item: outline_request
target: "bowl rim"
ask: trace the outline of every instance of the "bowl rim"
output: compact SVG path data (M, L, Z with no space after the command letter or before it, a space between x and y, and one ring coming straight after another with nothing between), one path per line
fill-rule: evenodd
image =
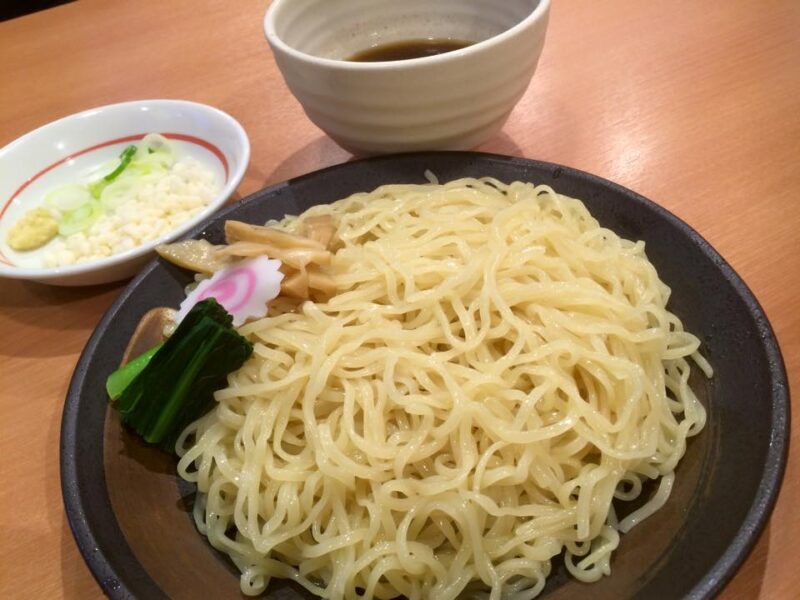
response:
M769 402L772 412L769 442L758 486L738 531L714 564L684 597L690 600L709 600L717 595L732 578L756 545L773 511L784 477L789 454L791 409L788 379L778 340L763 308L742 278L702 235L675 214L658 204L619 184L579 169L545 161L480 152L434 151L404 153L366 158L321 169L266 187L213 215L189 232L189 236L199 236L212 221L223 219L244 204L310 178L323 177L333 170L367 164L381 164L404 158L460 155L464 161L477 160L509 162L523 167L531 165L588 181L621 194L631 201L648 205L656 214L681 230L714 262L746 307L766 353L771 391ZM62 415L60 434L60 469L62 496L68 523L82 556L106 595L114 599L129 600L136 597L119 577L115 567L100 547L81 498L75 447L79 438L78 403L87 371L98 346L122 307L137 290L141 281L160 265L159 259L154 259L123 289L101 318L82 351L69 385Z
M550 0L538 0L538 4L526 17L507 29L489 38L473 43L466 47L442 54L398 61L355 62L344 59L334 59L318 57L295 48L285 42L277 32L275 24L276 15L285 3L292 0L274 0L267 8L263 22L265 36L273 51L278 50L300 61L332 69L346 71L379 71L405 69L421 66L440 64L476 54L513 37L539 20L546 19L550 8Z
M98 271L126 263L141 257L152 251L155 246L182 235L202 221L212 216L227 200L239 185L249 164L251 149L249 138L244 128L234 117L218 108L194 101L177 99L159 99L155 98L114 103L90 108L64 116L44 124L11 141L0 149L0 161L8 153L27 143L35 142L37 137L46 134L47 130L70 121L94 115L102 111L133 109L154 104L176 108L181 107L208 114L213 114L218 117L231 128L242 151L242 159L236 168L228 169L227 180L217 195L197 214L162 236L123 252L99 259L62 267L24 267L0 263L0 277L15 279L26 279L31 281L64 279ZM59 161L87 150L83 149L66 156ZM205 138L197 138L209 143ZM30 176L23 183L31 180Z

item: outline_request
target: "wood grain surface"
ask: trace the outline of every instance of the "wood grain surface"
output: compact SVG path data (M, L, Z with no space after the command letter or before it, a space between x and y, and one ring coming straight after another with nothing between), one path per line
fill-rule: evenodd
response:
M669 3L634 0L554 0L546 46L533 82L500 135L479 149L556 162L587 170L633 189L668 208L700 232L733 265L762 302L780 341L794 392L800 390L800 154L800 3L795 0L677 0ZM189 99L217 106L240 120L251 138L253 159L234 201L264 186L352 158L309 122L283 83L262 33L263 1L149 0L111 2L84 0L0 24L0 146L57 117L112 102L156 97ZM61 412L69 379L81 349L101 315L121 290L121 284L70 290L5 279L0 282L0 485L0 598L95 598L103 595L79 555L64 516L59 481L59 436ZM751 556L721 596L724 600L797 598L800 578L794 544L800 535L800 419L796 419L789 467L774 515ZM0 177L14 176L13 165L1 164Z

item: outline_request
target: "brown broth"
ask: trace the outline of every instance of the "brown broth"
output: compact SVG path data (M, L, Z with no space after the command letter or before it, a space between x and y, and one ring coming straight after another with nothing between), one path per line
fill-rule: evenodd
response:
M433 56L464 48L473 44L473 42L455 39L443 38L428 38L407 40L374 46L350 56L347 60L358 62L373 62L405 60Z

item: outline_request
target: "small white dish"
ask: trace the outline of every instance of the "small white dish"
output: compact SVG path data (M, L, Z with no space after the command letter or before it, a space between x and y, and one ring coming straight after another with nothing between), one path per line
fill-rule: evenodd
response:
M213 107L189 101L156 99L119 103L83 111L52 122L26 134L0 149L0 215L0 277L26 279L50 284L71 286L99 284L125 279L133 275L151 258L156 245L176 239L221 207L238 186L249 163L250 145L244 129L233 117ZM44 194L55 186L76 181L80 173L117 156L125 146L139 140L148 133L159 133L172 140L179 154L196 159L213 172L220 183L221 191L207 206L164 236L124 252L101 259L58 268L40 267L43 249L17 253L6 244L7 232L25 212L42 204Z
M273 0L266 13L264 23L265 34L286 84L305 110L307 116L341 146L357 155L430 150L463 150L473 148L497 133L528 87L544 45L550 0ZM422 39L446 39L473 42L467 47L442 54L406 60L371 62L353 62L351 56L375 46Z

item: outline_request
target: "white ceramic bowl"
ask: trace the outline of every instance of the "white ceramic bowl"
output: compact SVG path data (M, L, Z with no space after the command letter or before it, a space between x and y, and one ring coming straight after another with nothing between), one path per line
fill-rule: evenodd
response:
M497 133L526 89L535 70L544 43L550 0L274 0L267 11L264 23L266 36L286 83L311 120L344 148L359 155L424 150L462 150L472 148ZM477 42L471 46L436 56L408 60L367 63L345 60L358 52L382 44L425 38L447 38Z
M151 258L156 245L175 239L214 212L226 201L239 184L249 163L250 143L242 126L228 114L207 105L181 100L141 100L110 105L81 112L52 122L17 139L0 150L0 242L0 276L25 279L58 285L90 285L120 280L132 276ZM94 261L58 268L40 267L43 249L26 252L15 252L5 243L7 232L24 213L42 204L44 194L57 185L76 181L80 173L118 155L125 146L151 132L160 133L171 139L182 156L189 156L201 162L214 172L222 188L218 195L201 211L166 235L125 252Z

